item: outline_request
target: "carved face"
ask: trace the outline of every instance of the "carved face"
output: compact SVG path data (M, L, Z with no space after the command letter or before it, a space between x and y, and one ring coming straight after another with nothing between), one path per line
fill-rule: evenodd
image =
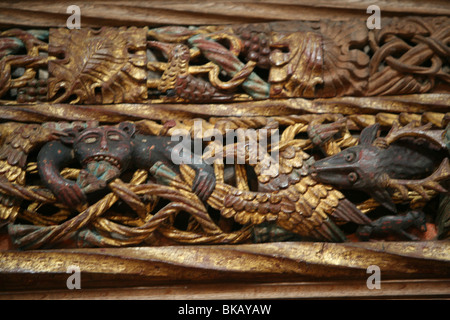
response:
M310 168L310 172L316 181L334 185L346 189L364 189L369 187L373 184L375 184L375 177L377 164L376 157L377 148L367 146L364 148L360 146L354 146L356 147L351 147L335 155L315 162Z
M362 132L360 138L360 144L346 149L333 156L317 161L309 168L310 172L314 179L322 183L332 184L332 185L347 189L358 189L362 190L374 187L377 183L376 178L378 171L378 157L380 150L372 144L377 136L379 124L365 128Z
M85 130L78 136L74 143L74 149L76 158L79 160L83 167L86 167L90 162L101 161L105 161L113 165L122 171L127 166L131 159L131 138L128 133L120 129L112 127L99 127Z
M93 190L99 188L94 186L100 182L107 182L117 177L126 170L131 162L132 144L132 138L135 128L133 124L125 122L116 127L112 126L105 126L94 128L85 129L79 132L71 131L75 157L89 175L80 175L78 183L82 189L89 188ZM90 189L85 191L89 192Z

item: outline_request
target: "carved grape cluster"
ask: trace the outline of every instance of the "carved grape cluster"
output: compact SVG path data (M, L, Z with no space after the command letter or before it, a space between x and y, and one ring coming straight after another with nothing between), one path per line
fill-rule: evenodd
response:
M175 88L167 91L167 96L170 97L176 96L183 99L187 101L211 101L225 99L230 99L232 95L225 93L219 91L209 83L201 79L196 78L190 75L180 75L177 79L175 84Z
M266 33L262 32L253 31L247 30L243 30L240 35L244 45L243 53L245 56L247 61L255 61L259 67L264 68L270 68L270 62L269 58L271 51L269 38Z
M18 103L32 102L47 101L47 81L43 79L38 80L34 79L27 83L25 87L18 89L17 98L16 97Z

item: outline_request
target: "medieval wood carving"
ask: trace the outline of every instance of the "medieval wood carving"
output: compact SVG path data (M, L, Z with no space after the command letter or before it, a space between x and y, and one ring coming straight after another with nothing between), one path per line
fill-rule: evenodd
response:
M412 17L401 19L395 18L383 20L383 29L367 30L363 21L345 22L296 23L292 22L232 26L137 28L112 28L69 30L64 28L28 31L16 29L4 30L1 35L2 85L0 96L7 101L14 99L19 102L49 101L53 103L96 104L159 102L191 102L245 101L292 97L316 98L350 96L374 96L448 92L449 80L446 70L448 55L448 17L430 18ZM44 88L43 81L48 81L48 93Z
M67 101L71 103L100 104L108 104L126 102L140 102L147 98L145 65L146 61L146 38L145 29L127 28L103 28L97 31L85 29L81 29L76 32L61 28L59 29L51 29L49 35L49 54L57 58L49 62L48 99L55 102ZM71 96L75 96L77 100L70 100Z
M25 30L7 29L0 32L0 101L2 110L0 128L0 226L6 229L15 249L150 246L193 244L242 244L286 241L321 242L405 241L449 239L450 144L449 61L450 21L448 17L385 18L382 29L368 30L364 21L283 22L240 25L185 27L111 27L74 29L58 28ZM174 161L174 153L187 161L180 163Z

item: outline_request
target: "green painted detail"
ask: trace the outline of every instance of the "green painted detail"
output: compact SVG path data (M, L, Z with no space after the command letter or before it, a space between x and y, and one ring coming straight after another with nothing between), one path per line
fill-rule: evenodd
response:
M189 44L202 51L206 58L220 67L222 71L226 73L228 76L233 77L246 66L225 47L213 40L203 35L197 35L192 37L188 40ZM245 81L241 85L244 91L252 97L256 99L265 99L269 98L270 90L270 84L261 79L255 72L252 72Z
M174 171L162 162L158 161L151 167L149 171L156 179L159 183L166 185L170 185L171 181L174 180L177 175Z
M49 31L47 30L35 29L31 29L27 31L27 32L31 34L39 40L43 41L47 41L49 38Z

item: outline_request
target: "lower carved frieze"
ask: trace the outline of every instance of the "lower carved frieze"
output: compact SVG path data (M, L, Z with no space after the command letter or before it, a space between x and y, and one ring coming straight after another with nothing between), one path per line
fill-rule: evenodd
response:
M428 240L448 237L448 192L450 175L448 114L435 112L422 114L406 113L399 114L391 113L343 115L338 113L279 116L190 118L173 120L141 120L112 123L93 121L58 121L38 123L5 122L0 125L0 184L1 196L0 217L16 248L29 249L64 247L113 247L145 245L204 244L233 244L292 240L344 242L375 240Z

